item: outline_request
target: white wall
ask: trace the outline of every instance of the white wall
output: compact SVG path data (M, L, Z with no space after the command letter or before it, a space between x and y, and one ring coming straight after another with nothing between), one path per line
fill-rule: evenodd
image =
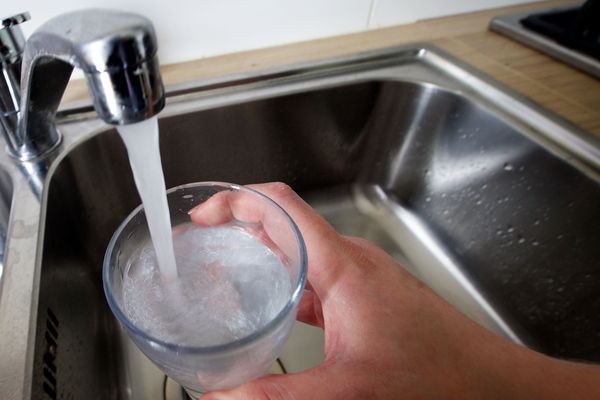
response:
M526 2L532 0L157 0L3 0L0 9L0 18L24 11L29 11L33 18L22 26L27 35L43 22L60 13L87 7L103 7L136 12L145 15L153 21L158 35L160 61L165 64L250 49L265 47L411 22L420 19Z

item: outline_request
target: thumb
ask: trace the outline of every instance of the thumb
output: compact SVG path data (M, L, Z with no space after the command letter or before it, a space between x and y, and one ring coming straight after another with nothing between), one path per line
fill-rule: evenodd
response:
M324 367L318 367L301 373L280 375L268 375L233 389L208 393L201 397L201 400L269 400L328 399L335 398L334 385L331 385L331 378L328 385L327 373L324 371Z

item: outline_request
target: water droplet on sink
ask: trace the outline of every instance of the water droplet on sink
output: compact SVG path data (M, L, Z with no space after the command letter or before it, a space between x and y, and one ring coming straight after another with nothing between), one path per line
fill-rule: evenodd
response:
M508 196L497 200L497 203L500 204L504 203L509 201L509 197Z
M525 238L521 237L518 239L518 243L520 244L524 244L525 242Z
M513 165L509 163L505 163L503 169L506 171L512 171L514 169Z
M426 202L430 202L431 201L431 197L429 196L428 195L425 199Z
M533 246L539 246L539 242L537 240L533 240L532 243Z

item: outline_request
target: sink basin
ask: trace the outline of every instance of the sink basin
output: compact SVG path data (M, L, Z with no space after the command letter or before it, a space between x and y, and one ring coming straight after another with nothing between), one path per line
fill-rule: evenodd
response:
M282 181L290 184L343 234L363 236L376 242L456 307L489 329L550 355L600 361L600 253L598 225L600 218L600 146L597 140L438 51L426 46L410 46L266 72L259 75L235 77L170 89L166 108L160 116L161 150L167 187L196 181L215 180L243 183ZM83 398L93 392L94 398L162 398L162 391L148 392L147 385L161 386L162 378L128 342L106 305L102 290L101 271L103 256L111 235L122 220L139 202L123 145L115 131L81 111L63 114L60 126L65 138L64 148L49 170L45 195L44 239L39 262L39 297L33 351L31 394L33 398ZM303 349L308 336L317 348L322 342L318 334L307 330L290 343ZM320 360L318 355L294 364L290 371L306 368Z

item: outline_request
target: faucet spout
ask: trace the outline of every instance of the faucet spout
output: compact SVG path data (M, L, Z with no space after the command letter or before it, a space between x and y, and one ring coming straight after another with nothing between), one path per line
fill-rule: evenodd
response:
M160 74L155 33L151 23L148 19L135 14L104 10L90 9L61 15L47 22L35 31L26 42L22 63L20 112L12 150L15 156L22 160L30 160L50 151L60 143L60 135L55 126L55 115L72 71L74 67L83 70L93 101L95 110L106 123L120 125L138 122L157 114L164 106L164 90Z

